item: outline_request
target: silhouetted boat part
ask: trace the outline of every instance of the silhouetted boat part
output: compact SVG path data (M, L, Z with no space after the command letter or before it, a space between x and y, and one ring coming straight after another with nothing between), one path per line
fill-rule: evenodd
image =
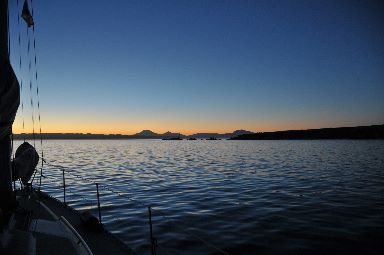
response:
M207 140L218 140L218 139L214 137L210 137L210 138L205 139Z
M3 249L1 254L35 254L39 255L52 254L58 255L75 254L83 255L102 254L136 254L124 244L124 243L103 228L96 230L89 227L82 221L80 213L42 192L39 192L29 188L16 191L17 199L19 205L2 234L0 234L0 240L11 238Z

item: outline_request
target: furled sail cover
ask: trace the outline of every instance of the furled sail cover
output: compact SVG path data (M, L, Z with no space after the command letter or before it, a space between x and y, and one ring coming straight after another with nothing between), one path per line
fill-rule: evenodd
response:
M32 16L29 10L28 3L28 2L29 1L25 0L22 11L22 15L21 15L23 19L24 19L28 26L29 27L33 26L34 25L34 21Z
M35 149L32 145L27 142L25 142L19 146L16 151L14 160L13 165L12 181L14 181L21 178L22 182L25 184L29 181L39 161L39 156Z
M0 139L10 134L12 125L14 121L15 117L19 104L20 99L20 95L19 84L14 72L8 60L7 62L1 64L0 85Z

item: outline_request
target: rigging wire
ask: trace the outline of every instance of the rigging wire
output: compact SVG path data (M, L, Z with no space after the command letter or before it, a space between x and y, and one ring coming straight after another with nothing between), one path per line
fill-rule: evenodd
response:
M32 63L30 50L31 46L31 37L29 31L29 27L27 27L27 47L29 62L28 66L29 72L29 82L30 96L30 100L32 123L33 144L34 147L36 147L35 140L35 124L34 111L33 94L33 90L32 71Z
M8 59L10 62L11 56L11 47L10 30L10 19L9 8L7 8L7 21L8 39L7 37L8 43ZM11 148L12 162L13 162L15 157L14 146L14 138L12 126L10 131L11 135Z
M37 102L38 119L39 127L40 142L41 152L41 159L42 157L41 164L40 173L39 188L41 185L41 180L43 171L44 163L44 151L43 146L42 131L41 116L40 107L39 88L38 77L37 58L36 43L35 26L35 22L32 26L33 42L34 57L35 77L36 94ZM33 0L31 0L31 7L32 17L34 17L34 13Z
M31 0L32 12L32 16L29 12L28 4L28 0L24 0L23 10L20 9L19 0L17 0L17 16L18 33L19 55L20 83L20 92L21 98L23 91L22 68L21 44L20 19L21 16L26 21L27 25L26 29L27 43L28 70L29 76L30 107L31 107L32 130L33 140L33 147L37 148L36 147L35 119L34 108L34 92L33 83L35 83L36 89L37 106L39 126L41 153L40 180L39 185L41 185L41 179L44 163L44 154L42 138L41 134L42 132L41 123L40 104L39 93L38 80L37 57L36 42L35 29L33 19L33 14L34 12L32 4L34 2ZM21 99L22 109L22 125L24 137L24 143L26 139L25 131L24 112L24 104L23 99ZM32 57L34 57L34 79L32 76ZM31 183L32 184L36 174L38 170L35 169ZM33 53L31 47L31 41L33 38ZM32 35L29 29L32 25ZM8 27L9 25L9 16L8 18Z
M22 65L21 46L21 34L20 23L21 9L19 9L19 0L17 0L17 20L18 32L18 36L19 56L19 69L20 73L19 77L20 91L21 111L22 125L22 133L24 134L23 139L24 143L25 141L25 129L24 110L24 105L23 88L22 69Z
M7 28L8 32L7 37L8 43L7 48L8 46L8 59L10 62L11 54L11 48L10 29L10 21L9 12L9 8L7 8ZM11 146L12 160L14 160L14 139L12 125L10 131L11 135Z
M90 200L84 196L80 194L76 193L77 194L73 193L70 189L68 189L65 191L71 194L76 197L76 196L79 197L86 202L90 204L91 204L92 207L96 207L95 201ZM44 175L43 177L48 179L48 181L53 184L54 183L62 183L62 179L59 178L52 175ZM54 180L51 180L49 180L49 179L50 178ZM54 182L52 181L55 180L57 182Z

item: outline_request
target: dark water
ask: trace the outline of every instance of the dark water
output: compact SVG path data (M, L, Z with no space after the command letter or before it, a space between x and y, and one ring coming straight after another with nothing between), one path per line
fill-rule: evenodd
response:
M69 171L81 176L83 180L67 173L66 180L69 191L67 199L76 209L91 209L95 212L96 199L95 184L88 183L88 179L111 186L101 188L102 219L107 228L116 234L139 254L149 254L148 204L153 207L154 233L159 245L158 254L221 254L218 249L230 254L382 254L384 249L384 141L186 141L129 140L125 141L45 141L44 152L49 163L64 166ZM62 200L61 170L48 164L44 170L47 177L43 179L43 190ZM116 191L111 193L107 188Z

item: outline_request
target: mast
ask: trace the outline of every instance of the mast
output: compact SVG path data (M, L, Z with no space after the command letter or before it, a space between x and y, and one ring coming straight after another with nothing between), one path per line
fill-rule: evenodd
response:
M10 136L9 123L0 116L0 128L3 132L0 133L0 206L3 216L12 209L14 202L14 198L12 188L11 156L11 141ZM8 0L0 0L0 99L4 100L4 94L7 92L9 68L8 37ZM0 114L3 114L7 105L0 102L1 107Z

